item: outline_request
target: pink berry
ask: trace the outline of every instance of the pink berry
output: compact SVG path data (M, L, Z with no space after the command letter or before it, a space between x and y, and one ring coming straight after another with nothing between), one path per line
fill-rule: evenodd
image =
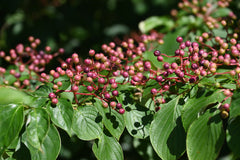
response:
M116 105L116 109L117 107L118 109L122 108L122 104L121 103L117 103Z
M151 89L151 93L154 94L158 93L157 92L157 90L158 89L155 88Z
M105 83L105 79L103 78L99 78L98 81L98 83L103 84Z
M120 114L124 114L125 113L125 109L121 108L120 107L119 112Z
M56 95L55 94L51 92L50 94L49 92L49 96L48 94L49 98L54 99L52 98L56 98Z
M71 88L73 92L77 92L79 90L78 86L75 85L71 87Z
M118 94L119 94L117 90L113 90L115 91L112 91L112 95L114 96L118 96Z
M87 86L87 90L90 92L94 91L93 90L93 87L91 86Z
M54 98L51 100L52 104L56 105L58 103L58 99L56 98Z
M111 101L110 104L110 105L112 108L116 107L116 102L115 101Z
M180 43L183 41L183 38L179 36L179 38L178 36L176 40L179 44Z

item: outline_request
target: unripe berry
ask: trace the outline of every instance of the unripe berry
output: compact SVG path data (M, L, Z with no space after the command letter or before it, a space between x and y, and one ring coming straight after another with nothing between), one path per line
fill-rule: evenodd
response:
M120 107L119 112L120 114L124 114L125 113L125 109L121 108Z
M52 98L56 98L56 96L52 91L50 94L49 92L49 96L48 94L49 98L54 99Z
M29 86L30 85L30 81L27 79L26 78L23 82L23 83L25 86Z
M78 86L75 85L71 87L71 89L73 92L77 92L79 90Z
M144 66L146 69L150 69L151 68L151 64L148 60L147 62L145 62Z
M174 63L171 64L171 68L174 69L176 69L178 66L178 64L174 62Z
M52 104L55 105L58 103L58 99L57 98L53 98L51 101Z
M140 78L137 76L133 76L132 79L133 81L138 82L140 81Z
M117 103L116 105L116 109L117 107L118 109L122 108L122 104L121 103Z
M221 117L224 119L228 118L229 114L228 112L224 110L224 111L221 112Z
M230 73L231 76L235 76L236 74L235 70L231 70Z
M93 91L93 87L91 86L87 86L87 90L88 92L92 92Z
M101 77L99 78L98 79L98 83L100 84L104 84L105 83L105 79Z
M108 103L107 102L103 102L102 104L104 108L107 108L108 107Z
M156 79L157 82L161 82L163 78L161 77L163 76L157 76Z
M17 81L13 83L13 86L17 88L19 88L21 85L19 81Z
M112 91L112 95L114 96L118 96L118 94L119 94L117 90L113 90L115 91Z
M95 51L92 49L89 50L89 55L92 56L96 55L95 54Z
M180 43L183 41L183 38L179 36L179 37L176 38L176 40L179 44Z
M170 66L169 63L164 63L163 65L164 69L169 69Z
M224 91L224 95L227 96L227 97L232 95L231 91L229 89L225 89Z
M194 76L190 78L189 81L191 83L195 83L198 79L199 78Z
M229 111L230 105L227 103L225 103L222 107L224 110Z
M161 62L163 61L163 57L162 56L158 56L157 59L160 63Z
M60 81L58 81L57 84L58 87L61 87L62 86L62 82Z
M158 50L155 50L154 52L154 56L160 56L161 54L162 53Z
M194 62L191 66L192 69L194 70L198 69L198 65L195 63Z
M123 72L122 75L125 79L126 78L129 76L128 72Z
M151 88L151 92L153 95L157 93L157 89L155 88L153 88L152 90Z
M115 83L115 78L114 80L113 78L109 80L110 85L111 84Z
M21 76L21 74L17 72L17 73L14 74L15 78L20 78Z
M111 107L114 108L116 107L116 102L115 101L111 101L110 104Z
M50 46L46 46L45 48L46 52L50 52L51 51L51 47Z
M84 70L85 73L87 73L91 70L90 69L89 67L85 67Z

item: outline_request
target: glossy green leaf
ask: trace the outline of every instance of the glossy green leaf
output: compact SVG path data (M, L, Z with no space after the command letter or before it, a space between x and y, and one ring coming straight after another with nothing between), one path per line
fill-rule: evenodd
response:
M183 125L186 131L188 131L187 130L192 122L208 107L209 107L214 104L220 102L225 98L222 92L218 90L214 91L210 91L206 89L200 87L195 97L191 98L189 98L185 104L183 109L182 112L182 119Z
M240 157L240 139L239 134L240 136L240 129L239 131L240 125L240 116L235 117L234 119L230 119L229 124L228 122L227 133L227 142L229 147L234 154L235 156Z
M234 118L238 116L240 116L240 106L239 108L240 102L240 90L238 89L239 90L235 90L233 94L232 99L230 111L230 119Z
M37 108L41 108L46 106L48 101L51 100L47 97L33 97L33 100L31 104L30 103L30 107Z
M61 86L57 89L61 90L65 90L69 88L70 85L71 87L71 83L69 77L68 78L65 74L64 76L62 76L58 78L53 82L57 83L58 82L62 82L62 86Z
M51 124L47 133L45 137L42 142L40 149L37 149L31 145L32 144L27 141L27 137L25 136L24 135L22 140L25 145L26 145L30 152L31 156L31 160L53 160L57 159L58 155L60 151L61 146L61 142L59 134L55 126Z
M52 91L52 84L48 84L46 85L42 85L38 87L38 89L34 92L34 96L35 95L39 97L48 97L49 93L53 92Z
M124 120L123 115L122 115L115 110L108 108L104 108L102 105L102 101L98 99L96 99L96 101L94 105L96 107L100 114L103 118L103 123L104 125L108 130L115 138L119 139L123 132L125 127L125 123Z
M163 105L161 108L156 114L150 128L150 140L153 147L156 152L159 156L161 158L164 160L173 160L177 159L184 153L186 145L185 144L186 134L181 121L181 105L179 105L179 101L180 97L178 96L169 102Z
M23 135L26 139L28 144L29 144L33 147L41 151L41 146L45 137L47 134L49 129L50 123L50 119L48 114L45 109L38 108L40 109L34 109L29 113L27 121L27 126L25 131Z
M24 92L11 87L1 87L0 85L0 105L13 104L21 103L22 104L27 104L27 105L31 104L32 100L32 97L29 95L25 93Z
M109 132L105 131L104 132L99 139L95 140L94 145L93 143L92 149L94 153L98 160L124 160L123 153L121 146L117 140L113 137L112 136Z
M122 92L118 98L117 97L118 100L122 105L125 110L125 112L123 115L126 126L127 129L130 135L136 138L141 138L141 139L145 138L149 136L149 131L150 125L153 119L153 114L151 110L150 112L150 109L133 100L129 93Z
M0 157L4 151L15 139L18 136L21 129L23 125L24 120L24 116L23 112L24 108L22 105L8 104L10 105L0 105Z
M48 103L47 107L47 111L48 111L51 117L51 121L57 126L63 129L64 130L71 136L71 131L73 115L73 110L72 105L67 99L59 98L57 103L56 106L52 106L51 103Z
M174 24L173 20L172 20L168 17L160 16L162 17L155 16L151 16L153 17L150 17L145 20L140 22L139 24L139 28L141 32L146 33L153 29L160 28L158 27L163 27L162 32L170 31L174 26Z
M223 126L219 110L215 108L212 108L207 110L204 114L194 121L189 128L187 135L187 152L189 160L207 160L205 159L211 160L215 160L217 157L224 142L225 137L225 133L223 129Z
M75 110L74 111L72 127L72 129L79 139L84 140L92 140L98 138L100 138L103 128L102 120L102 116L98 114L98 112L94 106L82 106L84 107L79 107Z
M151 98L152 98L151 89L155 88L157 88L155 89L160 88L160 86L156 80L151 80L147 82L143 89L144 91L142 94L141 102L144 106L145 105L147 101Z

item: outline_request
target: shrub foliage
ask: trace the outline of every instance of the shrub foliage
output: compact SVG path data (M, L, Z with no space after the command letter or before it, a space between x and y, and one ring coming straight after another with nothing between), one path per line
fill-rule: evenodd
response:
M179 3L179 10L172 10L169 17L162 17L153 16L139 23L142 34L133 36L119 43L112 42L102 45L102 51L89 50L89 58L82 60L76 52L70 57L63 61L60 55L64 54L63 47L53 53L51 47L47 46L43 49L39 49L40 39L29 36L30 45L19 44L8 52L1 51L0 56L6 63L0 67L0 153L1 159L19 159L17 153L27 149L32 159L57 159L61 148L61 138L59 134L59 129L63 130L70 136L76 135L80 140L92 142L92 150L97 159L104 160L119 160L124 159L124 154L119 141L125 129L134 139L136 148L144 142L145 147L150 146L149 150L144 151L138 150L140 155L148 155L148 159L154 159L153 151L163 160L179 159L185 157L191 160L216 159L223 150L222 146L227 145L233 158L240 158L240 151L239 127L240 122L239 93L240 66L239 19L228 7L231 0L200 1L194 0L190 1L186 0ZM50 66L53 59L59 59L60 66L54 69Z

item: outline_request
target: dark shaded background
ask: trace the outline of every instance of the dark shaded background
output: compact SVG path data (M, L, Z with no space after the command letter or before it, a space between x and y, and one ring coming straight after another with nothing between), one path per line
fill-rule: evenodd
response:
M110 42L112 40L117 37L121 39L124 35L128 35L133 31L138 31L138 23L143 20L153 15L158 15L169 14L171 9L177 7L177 1L173 0L0 0L0 50L4 50L6 51L13 47L18 43L27 43L27 37L31 35L37 38L40 38L42 42L42 47L45 45L49 45L56 50L60 47L65 48L67 54L77 53L84 57L91 48L99 50L101 44Z

